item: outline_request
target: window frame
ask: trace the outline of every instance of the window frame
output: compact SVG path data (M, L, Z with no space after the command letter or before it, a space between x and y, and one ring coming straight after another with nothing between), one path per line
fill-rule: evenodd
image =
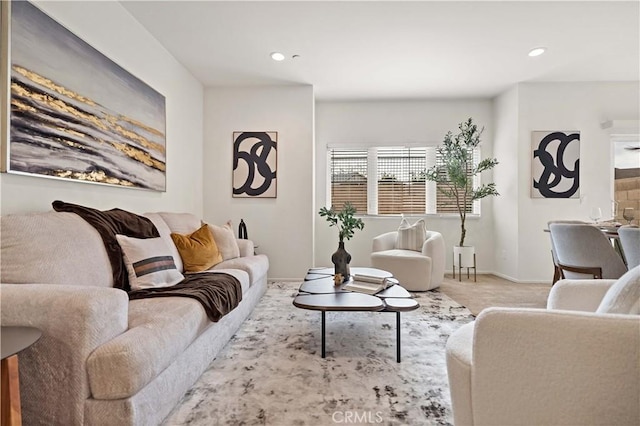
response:
M426 144L403 144L397 145L387 144L373 146L327 145L326 150L326 193L325 206L332 206L332 154L334 150L355 150L367 151L367 213L357 211L356 216L375 218L396 218L400 216L416 216L451 218L459 217L458 212L437 212L437 182L426 180L425 185L425 213L408 213L378 214L378 162L377 153L379 149L419 148L426 149L426 169L435 165L438 145ZM481 200L474 200L472 204L472 211L467 213L467 218L481 218ZM474 167L478 164L481 158L481 145L474 149L473 155ZM476 174L473 178L473 188L479 187L481 183L480 176Z

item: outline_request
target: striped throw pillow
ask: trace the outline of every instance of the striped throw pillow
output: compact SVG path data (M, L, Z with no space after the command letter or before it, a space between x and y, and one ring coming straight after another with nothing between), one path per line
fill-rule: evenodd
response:
M132 290L151 288L172 286L182 281L184 277L177 269L170 250L166 243L160 238L139 239L116 234L116 238L124 254L124 261L127 269L129 280Z
M426 227L424 219L420 219L411 226L407 220L408 219L403 218L399 227L397 236L396 247L398 249L418 251L422 251L422 246L426 238Z

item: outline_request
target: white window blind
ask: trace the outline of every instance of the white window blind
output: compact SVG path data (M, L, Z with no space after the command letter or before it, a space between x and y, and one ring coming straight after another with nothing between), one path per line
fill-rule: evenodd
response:
M378 214L426 214L426 188L425 184L426 158L426 148L410 148L400 147L398 148L378 148L377 153L377 188L378 196L377 200Z
M358 214L396 215L401 214L458 214L455 197L448 197L440 192L437 187L450 188L446 183L437 183L425 180L426 172L431 166L441 163L436 147L379 147L367 149L357 149L332 147L328 149L328 164L330 179L330 203L334 208L339 209L347 202L351 202L356 208ZM471 214L479 214L480 202L467 202L467 212ZM478 148L469 152L474 161L469 170L479 162L480 153ZM477 187L480 182L477 178L469 180L472 187Z
M359 149L330 149L329 158L331 181L331 206L337 210L341 209L346 202L350 202L356 208L356 212L360 214L367 214L367 196L368 156L367 150Z

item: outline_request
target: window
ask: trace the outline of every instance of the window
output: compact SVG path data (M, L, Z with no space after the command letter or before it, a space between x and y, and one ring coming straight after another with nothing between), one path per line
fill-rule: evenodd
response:
M328 168L330 180L329 191L331 205L340 208L346 202L351 202L359 214L379 215L457 213L455 201L439 192L435 182L426 181L426 170L439 161L435 147L379 147L364 149L342 148L328 148ZM479 214L479 202L468 204L468 214ZM479 162L479 151L477 148L473 153L475 163ZM480 183L474 181L474 187Z
M367 175L368 155L367 150L333 149L330 152L329 167L331 175L331 205L339 209L343 206L345 202L351 202L354 206L359 214L366 214L367 210Z
M614 193L613 197L614 203L612 206L612 215L616 221L626 224L627 220L623 217L625 209L632 209L636 212L634 217L638 219L638 211L640 211L640 139L639 135L629 134L622 135L618 134L611 137L613 147L613 174L614 180L613 187Z
M426 148L399 148L377 148L377 214L383 215L388 214L399 214L403 213L424 214L426 210L426 185L425 172L427 167L426 162Z

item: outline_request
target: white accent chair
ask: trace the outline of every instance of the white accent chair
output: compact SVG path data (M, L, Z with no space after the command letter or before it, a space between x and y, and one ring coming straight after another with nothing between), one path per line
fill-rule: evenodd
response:
M640 425L640 317L637 313L640 302L640 267L636 267L618 280L561 280L552 287L546 309L518 308L489 308L482 311L475 321L461 327L449 337L446 347L447 367L455 425Z
M397 231L391 231L378 236L373 239L371 259L372 267L391 272L404 288L410 291L426 291L440 286L444 278L445 264L445 244L442 235L435 231L426 231L426 238L420 251L396 249Z
M628 268L631 269L636 266L640 265L640 228L633 226L625 226L618 228L618 234L627 265Z

